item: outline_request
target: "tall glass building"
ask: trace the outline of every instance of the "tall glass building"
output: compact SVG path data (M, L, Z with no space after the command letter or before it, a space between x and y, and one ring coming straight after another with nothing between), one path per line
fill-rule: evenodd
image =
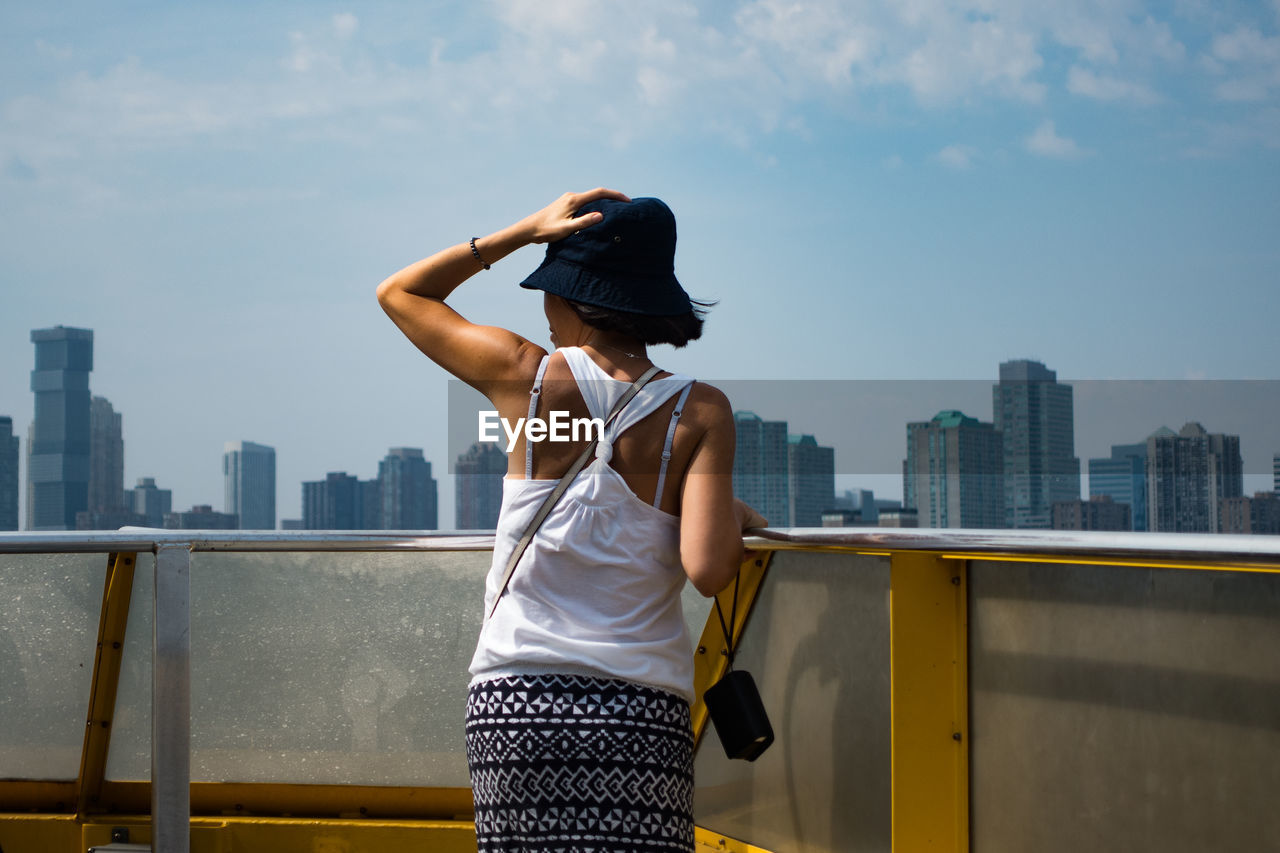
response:
M1003 441L1004 501L1005 526L1019 528L1050 528L1052 524L1052 505L1058 501L1078 501L1080 497L1080 464L1074 453L1073 388L1057 382L1056 372L1033 360L1014 360L1000 364L998 385L993 386L993 422Z
M3 416L0 420L0 530L9 531L17 530L19 525L19 438L13 434L13 423L11 417Z
M1147 498L1146 465L1147 445L1142 443L1111 446L1110 458L1091 458L1088 463L1090 498L1108 496L1115 504L1127 504L1131 509L1131 522L1133 531L1147 531Z
M1187 422L1177 434L1164 426L1147 438L1147 470L1148 529L1161 532L1221 532L1221 500L1243 496L1243 466L1238 436L1208 432L1199 422Z
M224 448L223 468L225 485L225 513L238 516L240 529L251 530L273 530L276 526L276 460L274 448L245 441L227 442Z
M788 435L789 502L790 506L788 524L793 527L822 527L822 513L835 506L835 482L834 448L819 446L813 435Z
M1004 515L1003 460L1002 437L992 424L981 422L956 410L943 410L928 422L908 422L907 427L907 457L904 463L904 508L918 510L918 526L936 528L998 528L1003 526Z
M31 374L31 388L35 396L35 413L28 446L28 529L35 531L76 530L76 514L88 510L90 470L90 402L89 375L93 367L93 330L58 326L53 328L32 330L31 339L35 346L35 368Z
M503 495L503 482L508 466L507 456L493 443L474 443L455 461L455 525L458 530L487 530L496 528Z
M90 465L88 509L91 513L116 513L124 509L124 446L121 414L116 411L105 397L95 396L90 399Z
M421 448L390 448L387 456L380 462L378 477L382 490L382 524L384 529L399 530L438 529L438 493L436 480L432 477L431 464L424 457Z
M753 412L739 411L734 413L736 433L736 449L732 474L734 495L761 513L772 526L789 526L791 514L788 437L788 425L786 421L765 421Z

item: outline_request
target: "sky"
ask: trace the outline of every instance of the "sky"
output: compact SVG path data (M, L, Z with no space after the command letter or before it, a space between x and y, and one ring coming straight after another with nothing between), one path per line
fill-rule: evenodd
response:
M1037 358L1066 380L1278 379L1280 287L1280 1L889 2L480 0L474 2L3 3L0 12L0 406L24 441L32 415L30 330L59 324L95 330L93 389L123 414L127 485L146 475L173 491L174 509L223 504L222 445L244 439L277 448L279 517L300 516L300 483L336 470L371 478L389 447L422 446L440 477L446 467L447 376L403 339L375 303L374 287L392 271L442 248L499 229L568 191L601 186L666 199L679 220L678 276L693 296L717 301L700 342L654 352L661 365L709 380L993 380L1006 359ZM454 304L467 317L547 341L539 297L515 286L540 261L540 247L526 247L463 285ZM1280 427L1268 423L1242 439L1247 466L1280 450ZM1149 427L1199 420L1215 432L1214 411L1186 411ZM855 426L817 438L839 449L859 441ZM452 483L441 478L441 526L452 526ZM801 413L759 412L812 432Z

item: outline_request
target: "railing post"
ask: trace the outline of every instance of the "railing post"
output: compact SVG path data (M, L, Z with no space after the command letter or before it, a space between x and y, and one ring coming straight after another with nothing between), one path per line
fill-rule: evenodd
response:
M156 853L190 853L190 611L189 598L190 544L158 546L155 560L152 710L152 759L151 778L152 850Z
M967 600L965 562L924 553L897 552L891 557L890 638L892 849L897 853L923 851L966 852L969 842L967 631Z

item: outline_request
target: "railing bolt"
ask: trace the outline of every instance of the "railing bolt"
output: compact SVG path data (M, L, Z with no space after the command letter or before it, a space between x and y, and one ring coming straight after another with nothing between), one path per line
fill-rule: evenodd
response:
M698 654L706 654L706 647L703 645L699 645L696 650Z
M958 586L960 585L961 581L959 576L954 576L950 579L952 584Z
M952 739L958 742L962 740L962 735L959 731L952 734Z

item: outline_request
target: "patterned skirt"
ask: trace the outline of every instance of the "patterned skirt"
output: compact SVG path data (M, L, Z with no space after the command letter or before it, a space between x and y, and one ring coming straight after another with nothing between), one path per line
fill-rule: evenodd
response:
M574 675L539 675L502 678L477 684L469 692L466 715L466 745L474 797L478 853L657 853L692 853L694 846L692 811L692 737L688 704L679 696L620 680Z

